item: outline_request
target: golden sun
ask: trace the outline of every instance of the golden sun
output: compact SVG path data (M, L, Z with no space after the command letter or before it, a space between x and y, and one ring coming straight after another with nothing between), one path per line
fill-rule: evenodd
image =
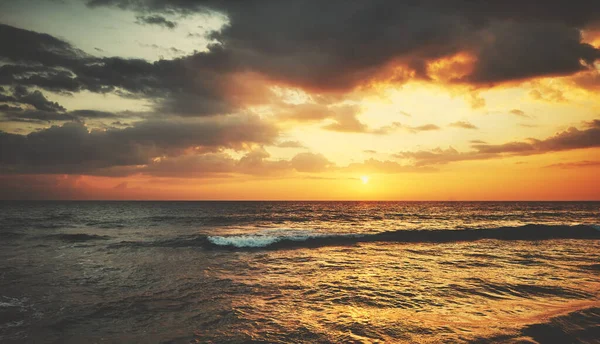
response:
M360 179L361 180L363 184L367 184L368 183L370 178L368 177L370 176L361 176Z

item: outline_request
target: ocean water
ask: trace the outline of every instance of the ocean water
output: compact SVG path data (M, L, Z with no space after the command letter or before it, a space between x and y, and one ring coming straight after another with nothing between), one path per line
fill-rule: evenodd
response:
M544 343L600 343L600 202L0 202L0 343L234 343L473 343Z

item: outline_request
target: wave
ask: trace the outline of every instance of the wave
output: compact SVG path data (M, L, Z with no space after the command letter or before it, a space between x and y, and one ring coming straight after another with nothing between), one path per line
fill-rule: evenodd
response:
M357 244L363 242L413 242L438 243L464 241L473 241L485 239L506 240L538 240L561 239L600 239L600 232L596 227L586 225L568 226L527 225L519 227L504 227L488 229L464 230L405 230L391 231L372 234L341 234L337 235L317 234L298 236L241 235L225 236L209 236L207 241L214 246L224 248L272 248L313 247Z
M320 238L338 238L353 237L358 238L358 235L332 235L328 236L322 235L306 235L302 236L298 235L284 236L262 235L234 235L230 236L211 236L207 237L208 242L214 245L222 247L249 248L262 248L272 246L283 241L296 243L305 242L308 240Z
M600 320L600 308L596 307L592 307L584 309L578 310L562 315L555 316L543 322L534 324L530 324L518 330L518 332L513 334L507 334L484 338L479 338L473 342L480 343L513 343L517 342L522 343L597 343L599 332L598 324Z
M131 242L125 241L110 246L117 247L153 246L170 247L203 247L208 249L235 250L305 248L313 248L327 246L344 246L372 242L430 243L442 243L466 241L474 241L486 239L511 241L512 240L523 240L530 241L560 239L600 239L600 230L592 226L585 225L565 226L555 226L532 224L518 227L505 227L486 229L460 230L404 230L390 231L371 234L326 234L307 231L292 231L280 230L276 232L221 236L186 236L167 240L148 242Z
M63 241L70 242L82 242L94 240L107 240L111 238L107 236L106 236L91 234L78 233L74 234L60 234L48 236L50 237L58 239Z

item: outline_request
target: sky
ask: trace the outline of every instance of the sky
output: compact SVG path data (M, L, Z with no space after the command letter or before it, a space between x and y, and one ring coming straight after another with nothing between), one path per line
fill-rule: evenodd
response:
M546 2L441 0L408 1L132 0L5 0L0 3L0 199L325 200L600 200L600 2L580 0Z

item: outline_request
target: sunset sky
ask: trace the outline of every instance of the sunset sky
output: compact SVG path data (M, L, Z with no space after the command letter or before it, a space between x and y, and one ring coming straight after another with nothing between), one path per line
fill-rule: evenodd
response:
M465 1L458 0L388 1L48 0L5 0L0 3L0 199L116 199L503 200L600 200L600 1Z

